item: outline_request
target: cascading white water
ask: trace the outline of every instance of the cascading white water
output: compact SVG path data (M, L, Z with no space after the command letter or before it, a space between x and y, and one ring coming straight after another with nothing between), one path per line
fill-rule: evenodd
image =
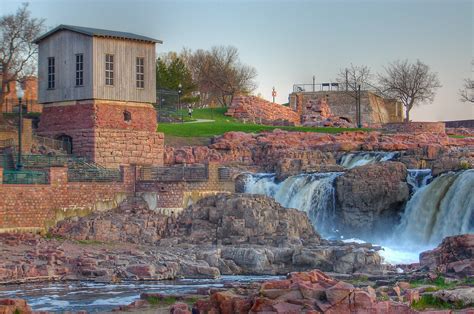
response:
M391 160L397 156L397 152L359 152L355 153L349 153L342 156L340 163L340 165L346 168L350 169L356 167L379 162Z
M336 207L335 204L335 190L333 184L336 177L342 174L341 172L330 172L326 173L303 174L292 176L281 182L276 182L274 174L259 174L249 175L245 188L246 193L266 195L272 197L283 206L290 208L295 208L306 212L318 231L324 236L330 236L335 234L334 223Z
M392 239L379 244L385 248L380 253L389 264L418 262L418 254L422 251L431 249L438 245L445 236L467 233L474 233L474 182L474 170L470 170L441 175L433 180L429 169L408 170L407 181L412 187L413 194L405 209L400 225L395 228ZM337 226L334 181L341 173L317 173L292 176L281 182L277 182L274 174L259 174L249 175L245 188L245 193L262 194L272 197L285 207L295 208L306 212L318 231L324 237L339 236L334 227Z
M399 242L403 243L407 246L426 245L436 245L440 243L443 238L447 236L468 233L474 233L474 170L468 170L455 173L451 172L440 176L436 178L429 184L419 189L408 202L400 224L395 230L394 234Z
M426 186L433 178L431 169L407 169L407 182L410 186L412 190L412 193L414 193L419 189L422 187Z

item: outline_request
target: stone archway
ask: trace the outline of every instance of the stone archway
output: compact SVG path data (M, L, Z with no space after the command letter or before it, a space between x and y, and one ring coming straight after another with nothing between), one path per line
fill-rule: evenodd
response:
M73 152L73 139L71 136L64 134L63 134L56 137L57 140L62 142L62 146L63 150L67 152L67 154L72 154Z

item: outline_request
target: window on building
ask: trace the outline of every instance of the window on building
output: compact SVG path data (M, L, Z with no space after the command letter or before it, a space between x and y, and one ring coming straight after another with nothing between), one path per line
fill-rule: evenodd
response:
M136 87L139 88L144 88L144 58L142 57L137 57L136 60Z
M55 58L53 57L48 57L48 89L54 89L55 87Z
M128 111L126 109L123 113L125 123L126 122L130 122L132 118L131 117L131 113Z
M106 82L105 80L106 85L114 86L114 55L110 54L106 54L105 60L105 64L106 68L105 67L105 72Z
M76 73L75 77L76 83L75 81L76 86L83 86L83 76L84 72L83 69L84 65L83 60L83 54L76 54Z

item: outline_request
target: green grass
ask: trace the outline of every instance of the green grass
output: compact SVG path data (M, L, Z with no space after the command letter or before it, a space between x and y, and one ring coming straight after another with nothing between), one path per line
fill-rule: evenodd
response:
M150 304L155 306L158 305L166 305L168 306L173 304L177 301L175 297L167 297L161 298L153 296L151 296L146 299Z
M422 295L418 301L414 301L411 305L412 308L416 310L435 309L460 309L464 307L464 304L461 302L451 303L444 301L429 294L424 294L426 295Z
M294 127L272 126L253 124L246 124L239 122L232 118L224 115L226 108L218 108L214 109L195 109L193 113L193 119L208 119L213 120L216 122L194 123L160 123L157 130L167 135L179 137L210 137L223 134L227 132L238 131L248 133L258 133L264 131L271 131L278 128L279 129L290 131L310 132L329 133L338 133L348 131L370 131L370 129L346 128L340 128L322 127L318 128L304 127Z
M455 281L447 282L445 278L442 276L440 276L433 280L427 280L427 279L411 281L410 284L412 288L421 287L419 286L427 285L431 285L437 287L426 290L429 291L435 291L443 289L452 289L460 285L474 285L474 279L470 279L468 278L461 281Z

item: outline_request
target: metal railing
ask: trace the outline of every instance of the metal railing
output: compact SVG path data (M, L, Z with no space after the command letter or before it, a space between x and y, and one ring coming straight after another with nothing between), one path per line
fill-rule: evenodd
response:
M311 92L332 91L342 91L353 92L358 86L354 88L354 84L342 82L332 82L328 83L303 84L293 84L293 92ZM376 94L382 97L387 98L387 96L377 87L369 83L361 83L361 91L368 91Z
M49 171L43 170L8 170L4 169L3 174L3 184L49 184Z
M68 167L68 182L114 182L123 181L123 177L122 172L118 169L107 169L83 157L79 157L68 155L58 155L54 156L27 154L22 155L21 161L23 170L15 170L18 156L15 152L11 152L8 155L3 153L1 160L4 170L4 181L14 182L18 184L30 184L29 182L36 183L37 180L39 183L50 182L42 179L41 173L49 173L49 167Z
M22 101L23 114L24 113L37 112L41 112L42 105L37 102L39 101L35 100L27 99ZM5 100L1 108L2 113L18 113L19 108L19 104L18 99L5 99Z
M0 148L4 148L13 146L14 144L14 139L10 138L8 139L0 140Z
M231 169L227 167L219 167L218 170L218 177L219 181L231 181Z
M68 182L123 182L123 176L121 171L117 169L93 168L68 168Z
M69 151L71 151L70 148L71 143L54 139L46 137L42 137L37 135L33 135L33 139L37 144L45 146L49 148L67 153Z
M197 165L183 165L164 167L144 167L140 169L139 176L139 180L146 181L153 181L176 182L183 181L192 182L207 181L209 178L209 169L207 164L201 164Z

